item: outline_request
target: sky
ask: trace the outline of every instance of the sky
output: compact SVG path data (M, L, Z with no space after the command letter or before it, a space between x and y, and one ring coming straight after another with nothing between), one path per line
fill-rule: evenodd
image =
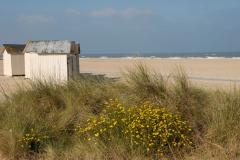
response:
M240 51L240 0L100 0L9 0L0 0L0 43L24 43L28 40L54 40L58 39L65 40L74 40L80 42L82 52L87 53L134 53L138 52L145 53L187 52L229 52Z

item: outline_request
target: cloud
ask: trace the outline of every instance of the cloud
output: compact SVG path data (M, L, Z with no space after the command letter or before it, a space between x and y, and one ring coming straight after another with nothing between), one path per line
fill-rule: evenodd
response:
M17 17L17 21L24 24L43 24L50 23L54 22L54 18L50 16L38 15L21 15Z
M89 12L84 12L84 13L74 9L68 9L64 12L67 14L74 15L83 15L91 17L113 17L128 18L141 17L146 16L150 16L154 14L153 10L145 9L127 8L123 10L117 10L113 8L104 8L104 9L88 11Z

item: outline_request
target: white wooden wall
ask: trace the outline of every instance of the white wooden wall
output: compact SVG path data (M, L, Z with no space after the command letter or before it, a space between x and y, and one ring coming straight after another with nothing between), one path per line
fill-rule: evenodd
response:
M68 80L67 63L67 55L39 55L35 53L25 53L25 77L28 78L35 80L45 80L64 81Z
M3 74L7 76L12 76L12 66L11 59L11 55L7 53L6 49L3 54Z

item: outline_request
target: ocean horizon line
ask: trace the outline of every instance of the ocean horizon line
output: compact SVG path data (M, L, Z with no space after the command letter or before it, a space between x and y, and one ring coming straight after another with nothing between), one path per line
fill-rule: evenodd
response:
M170 59L192 58L192 59L197 58L213 59L220 58L240 58L240 51L238 52L202 52L182 53L183 52L175 53L83 53L79 56L82 58L106 58L123 58L127 59L138 58L172 58Z

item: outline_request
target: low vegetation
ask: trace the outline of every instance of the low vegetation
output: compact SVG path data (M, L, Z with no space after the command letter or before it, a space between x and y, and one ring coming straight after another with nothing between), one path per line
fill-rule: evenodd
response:
M14 94L6 95L5 99L0 103L0 159L185 159L189 160L202 159L240 159L240 91L236 87L229 91L205 89L194 86L188 79L186 74L180 69L170 79L153 72L143 65L137 65L135 69L127 71L124 75L122 80L106 78L102 76L82 75L63 84L58 84L47 82L35 82L26 88L21 87Z
M175 114L169 113L165 108L151 104L151 102L146 102L140 105L130 107L125 106L116 99L115 100L111 100L104 105L106 105L103 114L88 120L82 125L77 126L76 130L78 134L80 139L84 136L84 140L91 141L100 140L108 145L108 142L117 137L123 141L131 149L141 148L144 154L156 157L160 157L164 155L167 155L175 150L179 150L186 146L192 146L191 135L192 128L188 126L187 122L181 119L181 117Z

